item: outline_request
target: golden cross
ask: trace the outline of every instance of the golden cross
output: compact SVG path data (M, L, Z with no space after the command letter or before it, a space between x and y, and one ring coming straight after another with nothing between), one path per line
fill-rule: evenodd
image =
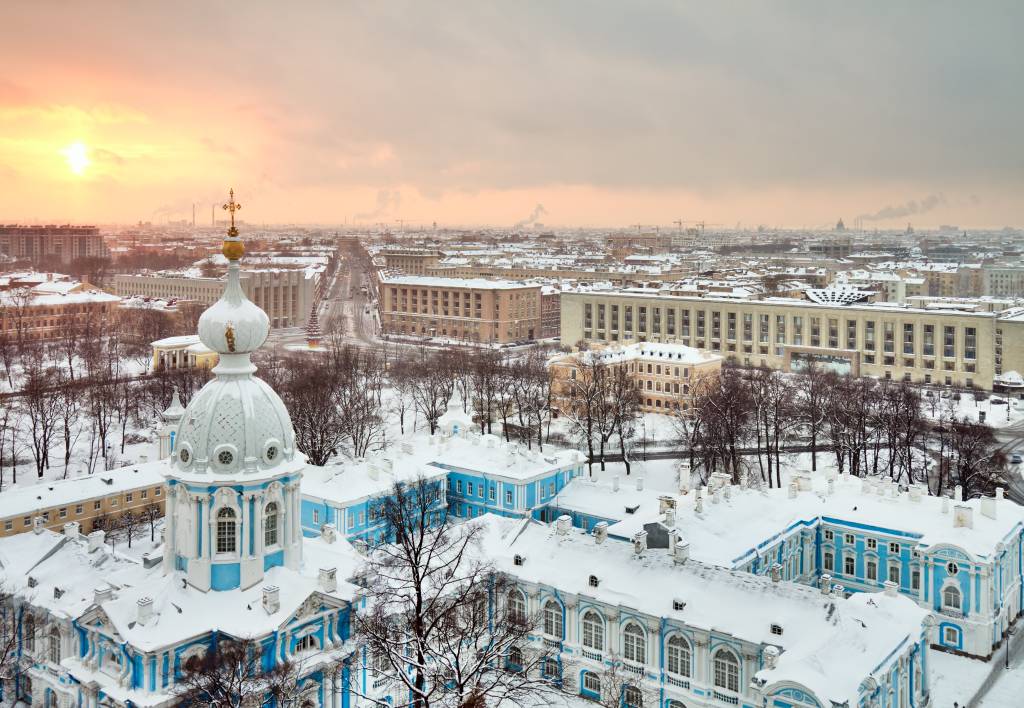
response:
M233 187L229 191L229 202L222 205L222 208L230 212L231 225L229 231L229 235L237 235L237 231L234 220L234 213L241 209L241 204L235 202Z

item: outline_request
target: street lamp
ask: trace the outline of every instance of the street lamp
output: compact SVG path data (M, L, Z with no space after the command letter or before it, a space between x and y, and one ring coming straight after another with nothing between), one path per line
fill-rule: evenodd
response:
M1010 668L1009 665L1011 642L1016 630L1016 627L1012 626L1007 629L1007 636L1005 658L1004 668L1008 670Z

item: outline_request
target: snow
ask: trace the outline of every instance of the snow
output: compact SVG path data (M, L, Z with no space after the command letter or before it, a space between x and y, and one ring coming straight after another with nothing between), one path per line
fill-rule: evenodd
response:
M668 361L689 365L696 365L722 360L721 356L710 352L675 343L665 343L643 342L623 346L614 344L581 352L575 356L588 361L595 358L606 363L619 363L637 360Z
M563 534L534 522L515 523L488 515L482 520L487 531L482 550L499 568L529 583L553 585L562 593L587 596L600 602L707 631L731 635L756 644L774 644L784 649L775 670L762 669L757 675L768 682L795 681L836 702L856 702L860 681L899 654L895 650L918 640L926 612L908 598L865 593L848 599L825 597L815 588L789 583L773 583L769 578L710 566L693 560L678 565L666 551L648 550L638 558L630 544L610 540L601 544L575 527ZM771 623L783 626L784 635L771 633ZM686 602L682 610L673 609L674 598ZM598 588L588 582L591 574L599 576ZM514 555L524 556L523 565L514 565Z
M555 450L549 447L545 451L529 450L525 445L501 442L497 436L471 434L467 437L458 436L441 439L433 453L428 453L432 464L443 468L485 473L489 479L500 478L519 481L539 478L574 465L582 464L586 456L575 450Z
M952 708L954 701L962 707L968 706L969 702L990 673L1001 668L996 668L993 662L985 662L940 651L933 650L928 653L927 661L929 670L930 690L934 700L933 705L945 708ZM981 703L988 708L1004 708L1017 704L1012 701L1007 703Z
M451 289L463 288L468 289L496 290L525 288L530 286L520 282L505 280L496 280L481 278L453 278L422 276L402 276L383 280L381 284L417 287L441 287Z
M24 475L18 485L7 487L0 496L0 517L7 518L23 515L27 516L42 508L66 506L89 501L137 488L162 486L165 480L162 474L164 462L150 462L64 480L37 480L31 475Z

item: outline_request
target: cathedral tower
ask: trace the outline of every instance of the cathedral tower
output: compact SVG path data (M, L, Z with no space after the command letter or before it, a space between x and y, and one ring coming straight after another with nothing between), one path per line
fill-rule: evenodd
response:
M239 283L239 262L245 251L234 223L234 212L241 208L232 196L224 208L231 213L231 226L222 251L229 263L224 295L203 313L197 325L201 342L220 356L213 378L192 398L180 419L166 473L168 481L164 557L165 572L183 571L191 585L203 591L247 588L261 581L266 569L281 565L297 570L301 562L300 481L306 459L295 450L294 433L287 409L278 395L258 377L250 355L266 341L270 328L268 315L245 296Z

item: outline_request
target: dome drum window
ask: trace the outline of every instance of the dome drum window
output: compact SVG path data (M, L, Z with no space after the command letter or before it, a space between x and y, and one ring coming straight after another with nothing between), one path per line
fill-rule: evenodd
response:
M214 451L213 460L215 465L222 470L231 471L236 467L235 463L237 458L237 451L234 445L226 444L217 447Z
M178 459L179 462L182 466L187 467L191 465L193 456L191 446L187 443L182 443L177 451Z
M271 466L277 464L280 460L282 456L282 446L279 440L273 438L266 441L264 446L262 456L262 460L265 465Z

